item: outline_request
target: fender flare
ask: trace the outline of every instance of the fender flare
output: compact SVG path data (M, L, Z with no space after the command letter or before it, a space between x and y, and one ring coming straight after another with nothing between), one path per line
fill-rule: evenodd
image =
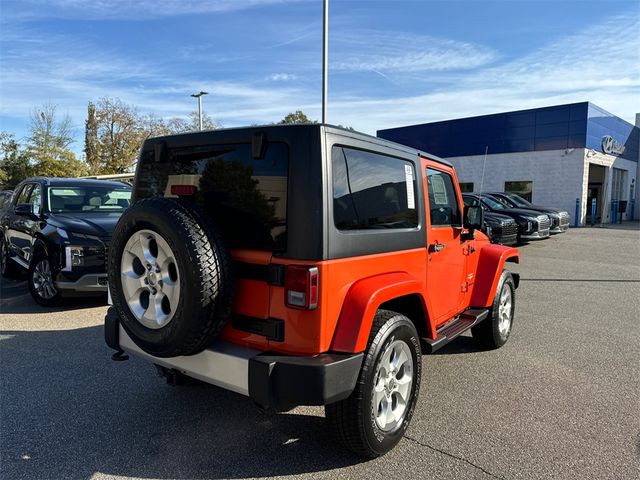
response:
M406 272L395 272L375 276L360 280L354 283L347 292L333 338L331 350L337 352L359 353L366 349L374 317L380 305L396 298L412 294L418 294L422 299L425 312L427 311L423 296L424 284Z
M481 249L470 301L470 305L474 307L491 307L500 279L502 271L506 262L510 262L519 263L519 251L515 248L494 244L490 244L485 246Z

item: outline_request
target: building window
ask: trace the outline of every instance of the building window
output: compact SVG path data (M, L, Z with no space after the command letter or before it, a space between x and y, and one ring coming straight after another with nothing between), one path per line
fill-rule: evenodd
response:
M513 193L516 194L530 202L532 202L533 181L505 181L505 192Z
M415 196L417 189L415 172L412 164L397 158L370 152L334 146L332 152L334 219L335 225L339 230L350 230L392 228L414 228L418 226L418 213Z
M474 190L474 183L472 182L468 182L464 183L459 183L460 189L462 193L472 193Z

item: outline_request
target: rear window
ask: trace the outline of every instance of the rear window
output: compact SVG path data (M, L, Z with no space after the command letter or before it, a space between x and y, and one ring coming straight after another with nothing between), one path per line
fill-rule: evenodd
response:
M334 225L341 230L414 228L418 226L418 214L415 195L417 190L415 170L412 163L398 158L371 152L334 146L332 150Z
M212 145L170 149L167 153L172 172L168 176L168 182L164 194L170 195L170 185L189 183L197 186L196 202L206 211L223 231L226 240L230 247L264 249L282 252L286 247L287 191L289 149L285 143L268 143L264 158L254 159L252 153L252 144L242 144Z

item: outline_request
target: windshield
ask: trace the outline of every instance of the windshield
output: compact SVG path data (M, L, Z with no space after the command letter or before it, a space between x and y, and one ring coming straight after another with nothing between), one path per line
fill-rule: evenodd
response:
M531 204L527 201L521 197L515 194L509 193L504 195L509 199L510 202L514 204L518 207L527 208L531 206Z
M57 213L98 212L106 212L123 211L130 206L131 193L131 189L125 187L101 186L66 186L62 187L50 187L48 191L48 203L50 212Z
M486 196L482 196L482 199L483 203L493 210L501 210L507 208L506 206L491 197Z

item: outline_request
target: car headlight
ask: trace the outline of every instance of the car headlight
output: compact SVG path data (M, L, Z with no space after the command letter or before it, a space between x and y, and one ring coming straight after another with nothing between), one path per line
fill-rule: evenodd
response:
M528 232L532 231L533 227L533 222L530 220L528 220L527 223L527 232Z
M84 266L84 255L85 257L84 247L80 246L65 246L65 267L61 270L66 271L71 271L73 267Z
M492 231L492 227L487 225L486 228L486 233L489 237L491 235Z

